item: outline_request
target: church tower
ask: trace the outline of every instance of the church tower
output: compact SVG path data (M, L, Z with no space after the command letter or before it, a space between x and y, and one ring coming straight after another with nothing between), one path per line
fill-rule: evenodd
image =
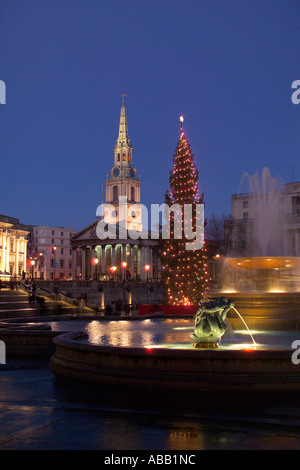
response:
M130 144L130 140L128 134L127 118L124 100L125 95L123 92L122 97L122 105L120 115L119 131L117 140L113 150L114 152L114 165L107 176L106 185L106 203L104 217L105 222L109 224L115 224L120 222L125 219L124 214L126 214L126 229L137 231L142 231L142 211L140 203L140 187L141 183L137 172L132 163L133 148Z

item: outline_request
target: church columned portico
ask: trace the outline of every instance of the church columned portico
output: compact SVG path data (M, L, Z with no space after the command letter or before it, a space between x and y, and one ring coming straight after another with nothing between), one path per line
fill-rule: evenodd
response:
M116 280L114 281L129 280L146 281L152 279L159 280L161 268L157 245L152 243L151 240L123 240L107 241L103 242L98 239L92 240L90 239L84 244L79 240L73 242L73 279L82 280L91 280L95 279L102 280Z

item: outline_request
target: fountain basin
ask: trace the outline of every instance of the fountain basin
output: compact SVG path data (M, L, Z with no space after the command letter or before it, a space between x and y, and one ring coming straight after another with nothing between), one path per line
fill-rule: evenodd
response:
M196 392L223 391L300 391L300 366L294 365L291 360L292 350L271 349L217 350L205 350L154 348L119 347L96 345L84 342L88 335L80 333L66 333L55 338L56 351L50 360L50 368L56 376L93 383L117 385L121 387L131 387L177 391L183 390Z
M291 347L293 341L300 338L300 332L273 333L267 332L258 333L258 346L254 347L245 331L239 333L236 342L229 336L222 341L218 349L193 349L193 343L190 337L192 330L193 320L179 319L173 333L170 327L174 320L156 319L108 322L99 326L87 327L86 332L76 332L61 334L54 339L56 350L50 361L50 368L56 376L90 383L116 386L124 388L129 387L170 391L191 391L195 392L226 391L267 391L300 390L300 366L293 364L291 358L293 351ZM128 346L122 346L120 342L126 336ZM101 335L95 333L98 327ZM140 332L140 337L135 333Z

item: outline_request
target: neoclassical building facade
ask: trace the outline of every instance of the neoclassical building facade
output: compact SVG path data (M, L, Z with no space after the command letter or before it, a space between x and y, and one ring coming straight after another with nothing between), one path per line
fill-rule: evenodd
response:
M120 114L119 133L114 149L114 164L109 172L105 183L106 189L106 195L105 202L97 212L97 219L91 224L73 237L71 243L73 251L73 279L128 280L137 280L146 281L150 279L160 279L161 275L158 241L150 239L149 230L143 230L142 207L140 195L141 181L138 173L133 164L133 148L128 137L128 131L126 111L124 101L124 95L122 95L122 105Z
M28 231L18 229L14 228L13 224L0 221L0 279L4 279L7 280L13 277L20 277L27 270L26 265L27 239Z

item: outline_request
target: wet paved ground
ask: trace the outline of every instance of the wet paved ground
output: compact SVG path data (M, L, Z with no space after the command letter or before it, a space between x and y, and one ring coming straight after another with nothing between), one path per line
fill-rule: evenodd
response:
M0 366L0 449L90 449L119 450L191 450L214 449L300 449L300 397L283 394L271 397L256 394L255 398L247 394L206 396L173 395L149 391L145 392L95 387L59 382L55 379L48 367L48 360L39 358L7 358L7 366ZM33 310L28 311L27 296L20 292L1 290L0 295L0 318L39 315L39 306L32 306ZM23 309L20 316L19 308Z

